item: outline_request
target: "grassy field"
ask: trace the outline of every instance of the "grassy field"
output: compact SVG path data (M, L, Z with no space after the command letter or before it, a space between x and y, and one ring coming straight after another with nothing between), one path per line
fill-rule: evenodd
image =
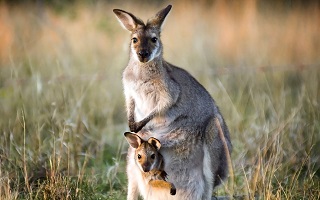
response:
M84 1L61 5L55 1L49 5L39 3L11 4L0 1L0 199L126 199L125 159L127 146L122 133L127 130L121 79L121 74L128 61L129 33L122 29L112 12L112 8L121 8L135 13L143 19L147 19L166 4L157 1L149 4L99 1ZM298 4L289 5L285 2L270 5L259 1L248 0L241 3L237 1L205 1L198 3L175 1L163 31L164 55L167 60L186 69L204 85L217 102L229 127L233 144L232 169L229 179L214 192L218 196L235 196L247 199L320 199L320 193L320 25L320 7L312 5L303 7Z

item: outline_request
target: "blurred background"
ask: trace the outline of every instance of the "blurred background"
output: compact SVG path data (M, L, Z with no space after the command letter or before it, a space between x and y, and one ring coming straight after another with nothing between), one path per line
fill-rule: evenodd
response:
M215 195L236 195L248 200L257 197L268 199L294 198L311 199L320 199L320 162L320 80L320 1L291 0L269 1L255 0L233 1L229 0L175 1L159 1L47 0L0 0L0 195L0 199L124 199L126 191L125 157L127 146L123 139L123 132L128 130L126 119L121 79L121 74L128 61L130 33L122 28L111 10L117 8L131 12L145 21L167 5L172 3L173 7L163 27L162 38L165 59L171 63L187 70L205 87L217 102L229 127L234 148L232 155L233 167L229 179L215 191Z

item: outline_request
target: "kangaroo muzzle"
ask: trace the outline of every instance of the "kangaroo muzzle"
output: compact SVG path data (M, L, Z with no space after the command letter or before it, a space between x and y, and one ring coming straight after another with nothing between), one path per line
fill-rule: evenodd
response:
M140 62L148 62L150 58L150 54L148 50L143 49L142 51L141 49L138 53L138 58Z
M149 172L150 170L150 165L146 164L144 164L141 166L144 172Z

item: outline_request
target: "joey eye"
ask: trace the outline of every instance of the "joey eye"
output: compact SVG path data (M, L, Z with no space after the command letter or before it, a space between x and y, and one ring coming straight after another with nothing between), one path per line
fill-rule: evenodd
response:
M141 155L139 153L138 156L137 156L139 160L141 159Z
M139 42L138 41L138 40L135 36L133 39L132 37L132 42L135 43Z
M152 154L151 157L151 159L155 159L155 154Z
M153 37L152 39L151 37L151 41L154 43L156 43L158 39L157 37Z

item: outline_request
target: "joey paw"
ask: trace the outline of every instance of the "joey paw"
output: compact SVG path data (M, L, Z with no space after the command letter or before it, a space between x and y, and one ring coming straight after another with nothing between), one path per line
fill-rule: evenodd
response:
M170 194L173 195L177 194L176 193L176 188L171 188L170 190Z

